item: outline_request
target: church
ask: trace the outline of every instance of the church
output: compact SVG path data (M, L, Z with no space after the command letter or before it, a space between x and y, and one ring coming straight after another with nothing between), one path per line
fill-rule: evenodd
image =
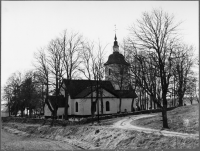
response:
M64 79L60 91L60 95L57 104L58 107L57 114L58 117L63 117L65 113L65 100L68 95L68 116L91 116L91 108L92 102L94 107L94 114L98 114L102 115L111 114L122 112L132 112L135 107L136 109L136 101L133 100L138 97L137 96L134 89L130 86L129 81L130 80L129 73L129 68L130 64L126 62L124 57L119 51L119 46L117 40L116 33L115 35L113 49L113 53L109 57L107 61L104 65L105 69L105 80L101 81L89 80L72 80ZM50 117L52 114L49 109L47 104L45 104L44 111L44 117ZM49 96L48 104L53 108L55 107L55 96ZM98 93L97 89L98 87L100 93ZM93 98L93 102L91 101L91 97ZM98 94L99 97L96 97ZM69 94L66 96L64 95Z

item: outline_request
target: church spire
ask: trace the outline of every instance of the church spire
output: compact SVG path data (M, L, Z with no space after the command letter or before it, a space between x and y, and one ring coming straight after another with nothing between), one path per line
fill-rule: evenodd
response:
M117 40L116 32L117 28L116 30L116 24L115 27L115 37L114 38L115 42L114 40L113 52L119 52L119 48Z
M115 39L113 49L115 47L119 47L118 45L116 33L117 28L116 30L116 26L115 24L115 31L114 29L115 33L114 41Z
M117 41L116 33L115 31L115 36L114 40Z
M113 49L115 47L119 47L118 44L116 34L115 35L114 41L115 39L114 44Z

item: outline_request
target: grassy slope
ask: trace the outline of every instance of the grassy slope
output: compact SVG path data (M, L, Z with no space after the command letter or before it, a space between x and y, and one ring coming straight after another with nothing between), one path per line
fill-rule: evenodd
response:
M13 123L8 122L3 123L3 127L7 127L17 129L28 133L35 136L39 137L52 139L60 141L66 141L71 144L79 147L85 149L93 149L97 148L104 149L115 149L119 148L128 149L128 148L135 149L171 149L179 148L184 149L192 149L199 147L199 140L197 139L190 138L168 137L160 135L148 134L131 130L126 130L114 128L110 128L103 126L95 126L83 125L60 127L54 127L30 124L18 123ZM199 105L195 105L180 107L168 112L168 115L170 130L182 132L182 131L190 133L197 133L199 125ZM162 128L161 113L159 113L159 116L145 119L138 120L136 124L146 127L161 129ZM124 117L101 121L102 124L109 125L123 118ZM189 124L187 128L183 124L183 119L189 119Z
M167 112L168 120L168 124L170 128L169 130L172 131L180 132L191 133L196 134L194 133L199 133L199 104L195 104L193 105L179 107L173 110ZM144 127L152 128L157 129L162 129L162 114L160 113L159 112L158 116L140 119L133 122L131 123L137 125ZM188 125L186 124L187 122L185 121L188 121Z
M188 149L197 148L199 145L199 139L185 138L167 137L162 135L148 134L141 132L134 131L130 130L126 130L114 128L110 128L98 126L74 126L60 127L40 126L40 127L32 125L26 126L25 124L13 123L6 123L2 125L12 128L16 128L19 130L24 131L36 137L45 138L61 141L66 141L71 144L75 146L79 147L83 149L98 149L96 148L103 149L139 149L137 148L144 149L176 149L174 148Z

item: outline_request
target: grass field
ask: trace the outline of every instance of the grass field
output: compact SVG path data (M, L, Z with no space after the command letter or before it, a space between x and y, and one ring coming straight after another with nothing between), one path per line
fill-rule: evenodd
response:
M182 132L186 133L190 133L194 134L199 133L199 104L192 104L194 105L183 106L167 112L168 122L170 132L171 131ZM135 121L132 124L138 125L139 126L157 129L162 129L162 114L160 113L159 112L158 116L140 119Z
M197 138L180 137L159 135L152 133L148 133L140 132L133 130L127 130L118 128L108 127L112 124L127 117L121 117L117 118L102 120L100 125L97 124L96 126L89 124L80 125L72 126L52 126L36 124L30 124L14 122L4 122L2 125L4 129L9 132L14 133L19 135L20 131L24 132L34 138L37 140L35 137L48 139L53 140L60 142L65 142L69 145L88 150L89 149L146 149L150 150L161 149L194 149L199 147L199 139ZM183 106L167 112L168 116L169 130L172 131L192 133L194 134L199 133L199 104L195 104L193 105ZM136 120L131 124L156 129L162 129L162 120L161 113L156 113L158 116Z

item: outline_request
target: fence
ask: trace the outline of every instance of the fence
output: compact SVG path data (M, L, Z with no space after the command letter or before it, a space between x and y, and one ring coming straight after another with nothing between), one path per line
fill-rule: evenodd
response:
M34 118L16 117L3 117L1 118L3 122L15 122L26 123L30 123L46 125L51 125L53 121L53 125L56 126L66 126L75 125L91 123L97 121L98 121L98 117L96 115L95 117L91 118L93 117L82 118L78 118L78 121L61 120L55 119L54 118L54 122L52 119L40 119ZM148 114L153 113L157 113L162 111L162 109L155 109L151 110L147 110L139 111L124 113L117 113L109 115L103 115L99 116L99 120L112 119L110 118L122 117L130 115ZM168 111L177 108L175 107L171 107L167 109Z

